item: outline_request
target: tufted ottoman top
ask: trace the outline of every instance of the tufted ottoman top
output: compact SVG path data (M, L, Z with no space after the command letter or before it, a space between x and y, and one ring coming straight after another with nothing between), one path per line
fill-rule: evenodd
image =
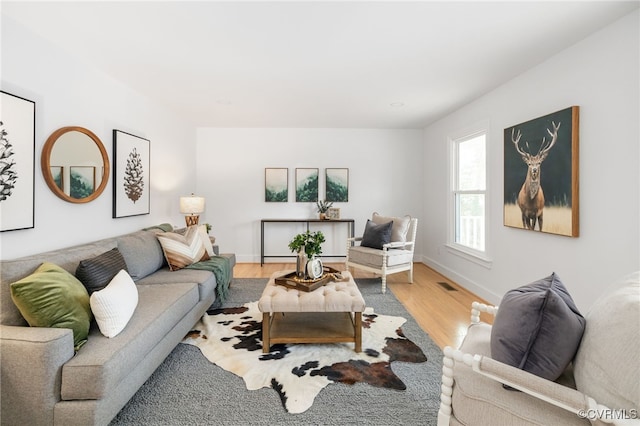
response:
M336 282L330 282L310 292L301 291L276 284L274 278L285 274L291 271L283 271L274 273L266 286L258 303L259 311L264 312L363 312L365 308L365 302L356 284L348 271L341 272L344 277L348 277L348 281Z

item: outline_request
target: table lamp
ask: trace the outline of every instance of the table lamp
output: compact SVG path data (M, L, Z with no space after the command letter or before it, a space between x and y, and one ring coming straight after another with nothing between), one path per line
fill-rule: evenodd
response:
M193 193L189 196L180 197L180 213L186 215L185 217L186 225L189 226L193 225L197 225L199 221L199 214L204 212L205 206L205 201L204 197L195 196Z

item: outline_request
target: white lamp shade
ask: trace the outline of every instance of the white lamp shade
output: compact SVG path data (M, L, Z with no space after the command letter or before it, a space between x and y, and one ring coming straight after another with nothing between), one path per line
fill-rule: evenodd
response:
M190 196L180 197L180 213L193 215L203 213L205 208L205 201L204 197L200 197L192 195Z

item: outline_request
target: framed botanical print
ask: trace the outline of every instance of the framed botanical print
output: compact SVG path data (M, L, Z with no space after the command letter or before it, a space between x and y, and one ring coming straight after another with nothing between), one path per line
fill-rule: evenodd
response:
M333 202L348 202L349 182L349 168L327 168L325 171L325 200Z
M318 186L319 168L296 168L296 202L318 202Z
M288 202L288 168L265 168L265 202Z
M34 174L35 150L35 102L1 91L0 108L0 231L7 231L34 228L34 186L35 178Z
M146 139L121 131L113 129L113 136L113 218L118 218L138 215L149 214L150 210L150 141Z

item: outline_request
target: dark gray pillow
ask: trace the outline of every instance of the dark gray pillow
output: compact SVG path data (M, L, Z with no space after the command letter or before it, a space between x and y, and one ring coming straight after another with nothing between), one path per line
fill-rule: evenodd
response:
M80 261L75 273L76 278L85 286L89 294L102 289L107 286L116 274L121 270L127 270L127 266L123 257L117 247L112 249L93 258L87 259Z
M550 380L556 380L573 360L581 341L586 321L577 308L568 292L557 275L554 273L550 276L507 292L501 302L492 327L491 336L491 357L496 360Z
M370 220L367 220L362 240L361 241L361 246L379 249L383 249L383 244L390 243L393 221L382 224L376 224Z

